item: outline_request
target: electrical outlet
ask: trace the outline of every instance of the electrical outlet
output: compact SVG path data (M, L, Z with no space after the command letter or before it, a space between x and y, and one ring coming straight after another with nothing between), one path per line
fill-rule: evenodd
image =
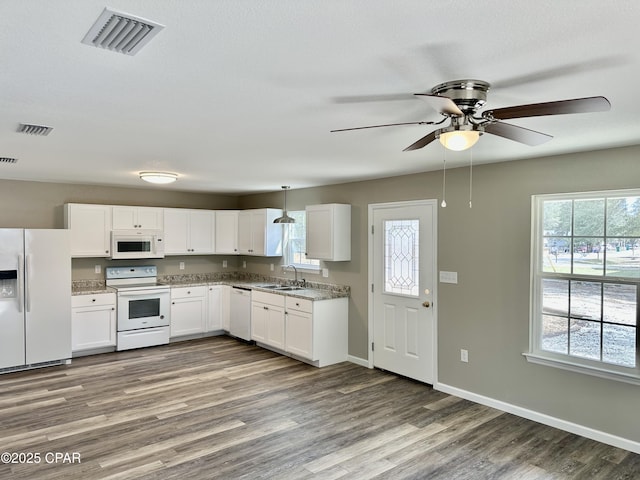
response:
M271 271L273 272L275 268L274 264L270 264L270 271Z
M469 363L468 362L468 350L464 349L461 349L460 352L460 358L461 362Z
M228 267L228 263L227 260L223 260L222 263L222 268L226 268Z
M179 262L179 268L180 270L184 270L185 268L185 263L183 262Z
M329 270L327 268L323 268L322 271L322 276L326 278L329 277Z
M94 273L99 274L101 273L101 265L95 265L94 269Z
M242 268L246 268L247 266L247 265L246 261L243 261L242 264Z

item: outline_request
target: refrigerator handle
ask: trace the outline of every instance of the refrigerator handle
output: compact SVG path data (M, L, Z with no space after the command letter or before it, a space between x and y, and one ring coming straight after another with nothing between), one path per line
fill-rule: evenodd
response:
M23 288L24 284L23 279L23 267L24 263L22 255L18 255L18 262L17 289L17 293L18 311L21 312L23 311L23 303L24 305L23 296Z
M27 313L30 312L31 303L30 284L30 275L31 271L30 266L30 255L26 255L25 258L25 310Z

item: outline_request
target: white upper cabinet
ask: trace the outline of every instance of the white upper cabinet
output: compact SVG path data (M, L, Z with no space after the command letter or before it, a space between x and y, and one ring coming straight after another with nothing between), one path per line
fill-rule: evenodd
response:
M71 245L71 257L106 257L110 256L111 209L111 206L105 205L81 204L65 204L64 216L65 228L70 229Z
M215 211L207 210L199 210L172 208L164 208L164 227L165 255L181 255L188 254L192 255L205 254L215 254L214 244L215 240Z
M351 205L345 204L325 204L321 205L306 206L306 258L330 261L351 261Z
M236 210L217 210L215 217L215 254L238 254L238 216L239 212Z
M163 230L163 208L149 207L125 206L112 206L112 230L119 230L144 229L155 230Z
M240 211L238 217L238 252L243 255L268 256L282 256L283 226L280 224L274 224L273 221L283 214L281 209L252 209Z

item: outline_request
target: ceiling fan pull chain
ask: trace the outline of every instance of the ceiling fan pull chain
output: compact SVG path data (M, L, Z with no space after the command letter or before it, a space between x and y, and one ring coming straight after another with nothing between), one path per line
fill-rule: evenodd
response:
M441 207L444 208L447 206L446 199L445 200L446 194L446 149L447 148L443 147L443 178L442 197L443 199L441 203Z
M473 148L471 148L470 150L469 148L470 156L470 170L469 191L469 207L471 210L472 206L472 197L473 189L472 191L473 175Z

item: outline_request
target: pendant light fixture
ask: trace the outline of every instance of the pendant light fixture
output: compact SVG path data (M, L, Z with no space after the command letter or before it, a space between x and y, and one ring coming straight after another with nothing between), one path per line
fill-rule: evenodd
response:
M278 224L288 224L295 223L295 219L294 219L287 214L287 204L286 200L287 196L287 190L290 189L290 186L282 186L281 188L283 189L284 193L284 202L283 215L280 217L276 218L273 222L273 223Z

